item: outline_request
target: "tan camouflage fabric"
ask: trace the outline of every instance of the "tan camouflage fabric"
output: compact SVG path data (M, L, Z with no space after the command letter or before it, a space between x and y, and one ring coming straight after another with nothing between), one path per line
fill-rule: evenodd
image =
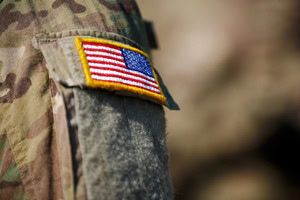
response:
M0 4L0 200L70 200L101 199L172 199L173 195L168 173L168 155L165 138L165 120L162 106L151 102L133 97L120 96L111 92L94 89L84 88L77 84L79 71L73 66L79 66L77 54L70 41L77 36L86 36L106 38L135 46L149 53L150 49L144 24L135 1L130 0L2 0ZM162 85L171 109L179 109L163 84Z

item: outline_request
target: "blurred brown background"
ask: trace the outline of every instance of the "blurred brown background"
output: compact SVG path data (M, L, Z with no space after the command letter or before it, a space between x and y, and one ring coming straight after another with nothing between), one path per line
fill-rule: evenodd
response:
M161 49L153 52L154 61L173 96L181 106L181 112L167 112L168 124L168 142L170 153L170 168L177 200L300 200L300 166L299 162L300 132L300 2L295 0L223 0L137 0L144 18L154 21Z

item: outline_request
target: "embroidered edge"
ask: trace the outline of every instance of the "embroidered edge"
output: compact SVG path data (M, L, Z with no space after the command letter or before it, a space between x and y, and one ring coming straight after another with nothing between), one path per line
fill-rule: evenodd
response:
M75 40L76 45L79 52L80 57L82 64L86 80L87 85L92 87L95 88L100 88L114 90L123 90L132 92L141 95L147 96L152 98L165 105L167 100L163 92L159 83L158 79L151 61L150 60L148 55L142 51L138 49L121 43L103 39L90 38L76 37ZM130 86L128 86L118 83L110 83L103 81L98 80L94 80L91 78L91 74L89 68L88 62L86 58L86 57L82 43L83 41L88 42L94 42L108 44L133 51L138 53L141 54L146 57L149 63L153 73L155 79L158 85L161 94L155 94L151 92L138 88Z

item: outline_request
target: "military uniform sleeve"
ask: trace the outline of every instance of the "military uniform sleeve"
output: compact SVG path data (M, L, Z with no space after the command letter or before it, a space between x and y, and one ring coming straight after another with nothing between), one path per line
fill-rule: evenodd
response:
M0 20L0 73L0 158L14 160L2 167L0 160L0 199L13 199L17 196L6 191L18 191L18 196L30 199L91 199L109 200L174 199L168 171L168 153L166 145L166 123L163 106L173 109L178 109L151 60L149 44L144 24L135 1L123 0L113 0L67 1L63 0L43 1L31 1L27 0L17 1L4 0L0 5L1 18L5 17L10 20ZM14 173L13 179L3 179L11 174L10 168ZM6 192L1 188L1 184L5 184Z

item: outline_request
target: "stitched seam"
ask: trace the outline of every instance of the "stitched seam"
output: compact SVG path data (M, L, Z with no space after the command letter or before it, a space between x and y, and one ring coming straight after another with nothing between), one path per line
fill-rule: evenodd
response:
M11 150L13 155L13 159L16 164L16 166L20 174L21 181L24 188L24 192L28 191L27 188L24 183L22 176L23 174L18 164L17 163L17 159L16 161L14 154L15 156L15 153L11 145L10 138L6 132L7 137L8 145ZM34 182L33 179L33 178L29 173L30 177L30 179L33 183ZM28 197L26 193L25 192L26 197ZM20 143L19 141L18 143ZM29 191L28 193L30 193Z
M35 33L35 38L39 41L48 42L46 41L52 42L50 41L62 40L66 38L74 37L78 36L89 37L96 37L96 35L99 35L100 37L107 38L107 36L112 36L119 37L126 41L126 43L131 44L145 51L145 49L139 44L133 40L124 36L120 35L116 33L110 32L102 32L97 29L71 29L67 31L57 32L46 33L40 32L36 34ZM57 36L58 33L68 33L68 35L66 36ZM84 31L84 33L81 33L79 32ZM90 32L88 33L85 32Z

